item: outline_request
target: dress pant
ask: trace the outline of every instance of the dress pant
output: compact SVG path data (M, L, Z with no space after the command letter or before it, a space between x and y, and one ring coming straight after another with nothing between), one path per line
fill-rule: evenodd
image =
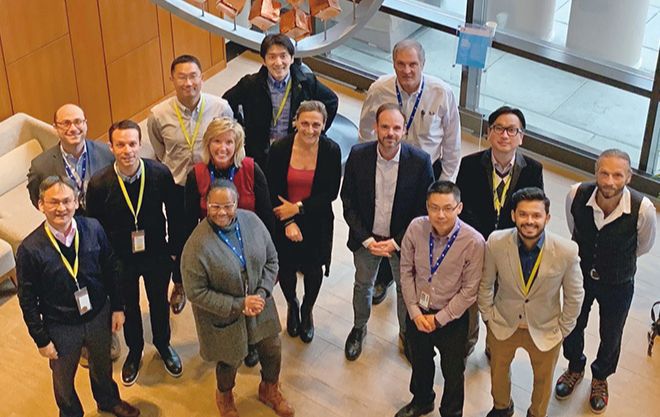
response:
M548 406L553 387L553 375L561 346L561 342L548 351L542 351L537 348L527 329L518 328L508 339L500 341L491 333L490 328L487 333L487 342L490 348L491 356L490 362L491 374L491 392L496 409L506 409L511 403L511 389L510 366L514 358L517 349L522 348L527 352L530 358L533 372L533 386L531 402L528 415L536 417L546 417Z
M438 158L432 165L432 167L434 175L435 180L439 179L442 173L442 163L441 158Z
M375 280L382 257L372 255L366 248L362 247L353 252L355 269L356 268L353 294L354 326L360 328L367 324L371 311ZM398 253L394 253L388 258L396 285L397 299L397 315L400 331L400 333L404 333L405 329L406 311L401 291L400 282L400 258Z
M177 249L177 253L171 273L172 282L176 284L182 284L182 279L180 263L180 258L181 252L185 243L181 237L185 235L185 231L184 230L185 226L184 222L179 222L179 224L174 224L178 229L174 231L172 230L168 230L168 242L174 242L174 245ZM173 209L178 211L174 215L170 214L169 215L174 218L178 218L182 219L184 214L185 188L186 187L174 184L174 199L177 203Z
M596 358L591 365L592 376L597 379L604 380L616 371L621 349L622 334L631 304L634 291L634 281L616 285L609 285L594 280L590 277L584 277L585 296L576 326L563 343L563 353L565 358L569 360L569 370L576 372L582 372L586 365L586 358L583 352L584 348L584 334L592 304L596 300L599 305L599 327L600 343Z
M281 366L281 341L278 335L260 340L255 346L258 352L261 369L262 380L268 383L278 383ZM217 387L220 392L226 392L230 391L234 388L237 370L237 366L232 365L222 362L217 362L216 367L216 373ZM231 344L231 341L226 342Z
M89 353L89 373L93 396L99 408L107 410L118 404L120 400L118 388L112 377L112 364L110 355L111 337L111 319L110 302L106 301L105 305L91 321L85 323L72 325L52 323L46 323L47 330L58 353L58 359L49 361L52 374L55 399L59 409L59 417L83 417L84 413L78 396L75 390L74 381L80 358L82 346L86 347Z
M440 365L444 381L444 387L440 407L440 416L445 417L462 417L464 400L464 376L466 356L465 348L468 330L468 314L464 313L460 318L452 321L430 333L426 333L419 331L413 321L407 316L406 339L411 353L412 371L410 386L410 391L413 395L413 402L422 406L433 402L435 395L433 389L435 373L434 348L437 348L440 354Z

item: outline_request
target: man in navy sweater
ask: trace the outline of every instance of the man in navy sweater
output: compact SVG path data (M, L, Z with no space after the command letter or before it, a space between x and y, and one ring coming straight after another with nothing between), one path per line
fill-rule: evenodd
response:
M99 409L119 417L137 417L140 411L120 398L117 386L112 378L112 365L110 355L111 333L119 330L124 322L123 303L118 286L120 267L101 225L94 219L73 216L79 204L75 184L58 176L46 177L39 187L39 209L46 215L46 220L22 242L17 251L18 298L28 330L42 356L50 360L56 402L59 408L61 417L82 417L84 413L74 386L74 380L82 347L86 347L89 353L90 377L93 395Z

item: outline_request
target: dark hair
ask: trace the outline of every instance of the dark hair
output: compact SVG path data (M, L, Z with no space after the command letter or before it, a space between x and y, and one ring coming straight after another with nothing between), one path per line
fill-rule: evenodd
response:
M260 49L260 56L264 59L269 49L274 45L278 45L286 49L293 58L295 52L295 48L290 38L284 34L278 33L276 34L272 34L265 36L261 44Z
M511 197L512 211L516 210L518 204L522 201L541 201L544 203L546 214L549 214L550 210L550 201L545 194L543 190L537 187L526 187L515 192Z
M450 181L444 180L437 180L428 187L427 192L427 199L433 194L437 193L440 194L453 194L454 197L457 203L461 203L461 193L459 187L454 183Z
M131 120L121 120L121 121L113 123L109 129L108 136L109 134L109 141L112 145L112 135L115 130L122 130L133 129L137 130L138 134L139 141L141 142L142 135L141 134L141 129L139 125L135 122Z
M78 189L70 179L63 177L54 175L46 177L40 184L39 187L39 200L42 201L44 196L45 192L54 186L58 184L62 186L65 186L72 190L75 198L78 198Z
M376 123L378 122L380 114L384 112L385 111L391 110L395 110L401 114L405 122L405 116L402 111L399 105L395 103L385 103L378 107L377 111L376 112Z
M520 109L507 106L502 106L497 109L490 114L488 118L488 125L492 127L498 117L505 114L513 114L518 117L521 124L522 129L526 129L526 121L522 111Z
M629 154L624 151L615 148L611 148L603 151L598 157L595 163L595 171L598 172L600 164L602 159L611 157L620 159L626 161L628 166L628 171L630 172L632 171L631 166L631 160Z
M175 67L180 64L189 63L193 63L197 66L201 73L202 67L200 62L198 58L194 56L190 55L180 55L173 60L171 64L170 71L171 75L175 71Z
M238 202L238 192L236 187L233 182L223 178L213 181L211 184L207 195L210 195L214 191L218 189L228 189L232 192L234 196L235 202Z

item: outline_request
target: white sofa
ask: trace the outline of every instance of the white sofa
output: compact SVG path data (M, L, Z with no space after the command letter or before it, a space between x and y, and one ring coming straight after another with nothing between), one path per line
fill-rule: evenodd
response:
M32 206L27 189L27 174L32 159L42 152L58 143L58 139L55 129L50 125L23 113L18 113L0 122L0 278L9 277L15 283L15 266L14 255L22 240L40 224L44 218L42 213Z

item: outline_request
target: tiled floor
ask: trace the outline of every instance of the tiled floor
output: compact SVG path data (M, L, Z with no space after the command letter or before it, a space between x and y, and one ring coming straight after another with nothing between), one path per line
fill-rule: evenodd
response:
M354 269L351 255L345 245L348 229L341 215L341 201L333 203L336 217L333 262L330 276L325 279L315 311L316 337L309 346L282 333L283 351L282 383L284 392L296 408L298 417L376 417L391 416L411 398L408 389L410 369L398 350L397 326L393 290L383 304L373 309L364 354L355 362L346 361L343 354L344 341L352 325L352 290ZM212 364L200 360L191 308L187 307L181 315L172 317L172 343L183 358L185 369L182 377L177 381L166 374L151 345L147 345L142 369L137 384L129 388L120 387L121 396L141 407L143 417L207 417L217 415L213 395L215 377ZM640 259L634 300L626 328L622 355L618 372L610 378L611 398L607 417L660 417L660 345L652 358L647 358L645 335L649 325L649 306L660 297L660 243L648 254ZM55 415L56 409L53 398L47 361L39 356L23 324L16 297L9 282L0 284L0 356L3 360L0 375L0 417L38 417ZM467 360L465 417L483 417L491 407L489 368L483 353L483 336L475 353ZM550 230L566 236L568 232L562 207L569 186L580 175L563 171L544 160L546 190L552 202ZM258 367L253 369L240 368L236 388L238 407L242 416L256 417L276 415L258 402L256 393L259 377ZM513 394L517 417L523 417L529 404L532 375L527 355L519 351L512 368ZM253 55L239 57L228 64L228 69L206 82L204 90L221 94L243 74L255 71L258 66ZM572 399L560 403L552 399L549 414L556 417L591 417L587 404L589 381L588 374ZM333 86L340 94L340 112L355 121L359 115L362 97L345 88ZM77 377L77 386L88 417L108 416L97 412L91 395L86 371L81 369ZM597 347L597 323L595 309L586 337L587 355L593 359ZM275 290L275 296L283 326L287 309L280 290ZM477 151L477 142L465 138L463 146L463 154ZM147 301L142 295L143 319L149 341ZM438 370L435 380L435 391L439 396L442 391L443 380ZM119 379L122 357L114 367L115 379ZM561 358L554 377L564 370L566 363ZM437 408L430 416L438 417Z

